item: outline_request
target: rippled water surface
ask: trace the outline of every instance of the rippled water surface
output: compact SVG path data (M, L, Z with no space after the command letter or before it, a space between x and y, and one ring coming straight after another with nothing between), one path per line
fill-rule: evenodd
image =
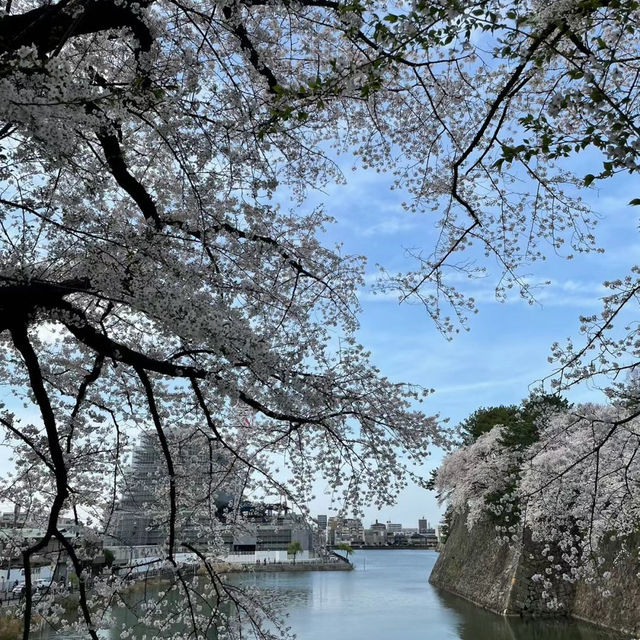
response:
M300 640L603 640L614 640L615 635L587 625L558 621L507 619L482 610L467 602L437 589L427 582L437 556L436 552L420 550L367 550L356 552L353 556L355 571L300 572L232 574L231 581L251 584L284 595L289 624ZM123 628L130 630L129 640L141 640L145 631L135 629L135 617L124 608L114 609L114 625L109 629L98 632L103 640L117 640ZM44 638L62 640L69 637L45 632Z
M428 583L428 577L437 557L436 552L419 550L362 550L352 556L357 569L350 572L261 573L251 578L258 585L285 591L288 597L289 623L300 640L481 640L612 640L612 634L586 625L556 621L508 619L484 611L465 601L435 588Z

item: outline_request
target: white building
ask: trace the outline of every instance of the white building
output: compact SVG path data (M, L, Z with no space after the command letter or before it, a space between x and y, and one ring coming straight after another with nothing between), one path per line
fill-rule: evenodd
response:
M387 533L390 534L401 533L403 529L402 528L402 524L396 523L392 523L388 520L386 525Z

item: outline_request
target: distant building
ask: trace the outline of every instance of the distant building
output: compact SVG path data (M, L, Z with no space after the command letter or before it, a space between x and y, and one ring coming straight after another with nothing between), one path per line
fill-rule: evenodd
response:
M370 546L385 546L387 541L386 531L382 531L378 529L369 528L364 531L364 539L365 545Z
M361 545L364 541L364 528L360 519L356 518L331 517L328 519L327 542L331 545L336 545L343 542L353 545Z
M386 528L388 534L393 534L402 532L402 524L394 523L389 522L391 521L387 521Z
M418 522L418 533L423 534L425 534L429 528L429 524L428 520L423 517L423 518L419 519Z
M387 528L385 524L381 523L380 524L376 518L376 522L372 524L368 530L370 533L370 540L376 540L376 542L372 542L372 544L381 545L387 545Z
M416 533L408 537L408 543L412 546L431 548L436 548L438 544L438 539L435 533L435 529L427 529L427 533L424 534Z
M165 459L155 432L145 432L140 437L137 445L132 452L132 460L125 472L121 493L111 512L106 514L107 546L122 546L157 545L164 543L168 532L168 511L166 501L168 482ZM198 432L176 428L167 430L165 434L174 453L173 460L176 475L187 478L191 488L201 486L207 493L211 492L214 511L219 515L233 502L233 493L228 477L228 463L216 442L208 439ZM203 515L183 516L178 524L181 538L196 542L202 532L207 530L208 511L203 507Z
M178 505L177 532L179 541L207 547L214 540L231 554L237 553L244 554L272 551L286 552L291 542L299 542L303 552L310 553L314 548L313 531L301 516L292 513L286 504L242 501L239 480L229 473L230 467L227 458L217 443L197 432L176 428L166 430L166 436L170 443L176 475L184 479L187 507L182 503ZM154 556L154 548L165 543L168 532L168 512L166 498L168 483L165 459L154 431L142 434L132 453L131 462L124 474L123 488L113 510L106 515L107 533L105 544L125 561L139 551L144 555ZM129 548L129 552L122 552L122 548Z
M16 505L13 511L4 512L0 514L0 528L4 529L9 528L24 528L26 525L26 517L21 513L20 506Z
M314 533L314 548L320 548L325 547L327 543L328 533L328 518L326 514L321 514L316 517L316 527Z
M290 543L296 541L300 543L303 551L313 551L313 533L309 525L304 521L302 517L292 513L286 505L244 502L240 507L240 511L245 522L242 533L235 534L230 542L230 552L286 551Z
M25 583L25 572L22 558L14 556L15 548L30 546L34 540L45 539L47 528L30 526L26 527L10 526L5 528L0 528L0 597L16 582L20 585ZM63 543L56 537L51 537L46 545L41 548L31 558L31 581L42 579L66 583L68 555ZM80 560L85 570L99 572L104 563L102 538L99 533L72 518L58 517L57 529L69 542L79 536L85 536L83 542L83 555Z
M434 548L439 544L439 538L437 534L435 529L430 527L427 530L425 534L424 534L427 542L427 546Z
M372 524L371 523L370 528L376 530L385 531L385 533L387 529L385 524L381 523L380 524L376 518L376 522Z

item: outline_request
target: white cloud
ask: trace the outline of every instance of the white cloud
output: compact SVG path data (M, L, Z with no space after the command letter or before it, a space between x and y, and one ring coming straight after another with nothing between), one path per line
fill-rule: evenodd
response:
M388 217L377 223L372 225L362 226L359 227L359 233L364 237L393 235L408 232L416 229L417 223L415 219L410 218L408 213L406 217L402 217L396 216Z
M502 387L505 388L511 387L515 384L521 383L522 385L527 386L532 382L531 374L526 374L515 377L511 376L501 378L485 380L485 379L463 384L456 384L438 387L435 391L436 399L440 395L473 391L488 389L496 390Z

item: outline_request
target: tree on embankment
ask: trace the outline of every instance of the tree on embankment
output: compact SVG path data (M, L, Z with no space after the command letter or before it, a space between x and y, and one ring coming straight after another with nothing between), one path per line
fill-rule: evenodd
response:
M348 562L350 554L354 553L352 546L347 543L343 542L341 542L336 545L334 549L338 551L342 551L346 554L345 558Z
M296 562L296 558L297 554L303 550L301 545L299 541L293 541L288 544L287 551L288 555L293 555L293 564L297 563Z

